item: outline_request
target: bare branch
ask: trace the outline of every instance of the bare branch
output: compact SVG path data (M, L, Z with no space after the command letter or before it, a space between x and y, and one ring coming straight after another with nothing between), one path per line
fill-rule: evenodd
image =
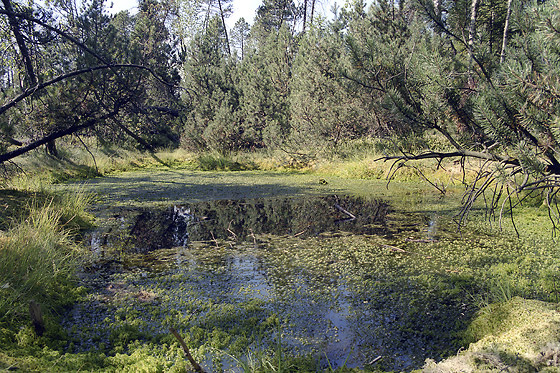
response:
M9 152L0 155L0 163L10 160L16 157L26 153L39 147L40 146L57 139L77 132L84 129L92 127L100 121L111 117L117 114L119 110L118 106L113 111L102 116L98 118L91 118L87 120L83 123L74 125L65 129L57 131L25 146Z
M493 161L516 166L520 166L519 160L490 153L480 152L465 150L458 150L453 152L441 152L431 151L416 155L387 156L376 159L376 161L381 160L388 161L386 160L408 161L412 161L426 159L437 159L441 160L446 158L461 157L467 157Z

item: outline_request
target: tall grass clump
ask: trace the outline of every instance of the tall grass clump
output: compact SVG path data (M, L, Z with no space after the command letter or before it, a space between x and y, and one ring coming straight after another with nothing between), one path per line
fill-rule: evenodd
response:
M56 310L71 300L73 294L75 294L73 278L82 252L73 237L79 224L74 222L79 216L83 220L83 214L80 209L87 199L83 196L71 197L67 196L58 200L42 201L35 200L29 203L27 216L14 223L11 228L0 234L0 324L8 323L15 326L28 317L29 303L33 301L41 305L46 314Z

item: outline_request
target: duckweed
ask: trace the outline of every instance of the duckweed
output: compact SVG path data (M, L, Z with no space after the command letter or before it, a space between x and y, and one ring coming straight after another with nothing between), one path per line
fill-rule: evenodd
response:
M543 216L531 217L533 223L521 224L527 240L515 238L509 225L504 224L505 234L475 220L459 232L452 218L455 202L441 199L416 184L396 184L397 193L386 190L379 181L333 179L327 184L319 184L314 175L292 175L268 173L205 174L193 173L122 174L110 179L98 179L83 188L113 195L95 207L102 227L97 237L105 237L96 250L106 263L86 270L83 277L91 292L87 300L76 305L64 324L72 342L72 351L85 353L95 348L103 350L113 364L137 368L135 356L148 353L157 358L147 364L172 369L185 366L177 344L167 330L173 326L182 334L195 358L209 369L261 366L267 361L312 361L313 370L344 367L378 370L412 370L422 367L426 358L438 360L451 356L476 338L468 328L478 310L496 302L510 301L518 296L554 301L557 297L559 259L553 243L531 231L535 219L540 222ZM192 218L182 226L165 219L179 207ZM149 238L143 231L165 238L143 250L137 237ZM168 224L166 229L154 229L154 223L137 220L155 216L155 222ZM334 204L358 218L352 220ZM180 238L168 243L166 233ZM156 357L172 351L162 362Z

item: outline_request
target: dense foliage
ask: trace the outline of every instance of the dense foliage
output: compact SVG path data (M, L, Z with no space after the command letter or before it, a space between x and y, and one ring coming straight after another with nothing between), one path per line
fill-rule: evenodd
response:
M349 1L341 8L335 5L329 21L317 14L315 1L262 1L252 25L242 18L228 31L226 20L231 14L231 0L141 0L136 14L122 12L110 16L103 0L90 0L78 8L69 1L49 1L44 4L5 0L0 8L2 105L0 109L0 161L5 162L43 144L51 155L57 156L55 140L65 135L96 137L100 143L140 144L145 148L181 146L194 151L209 150L225 153L234 150L281 149L294 156L312 157L351 139L370 137L391 140L385 158L394 160L397 168L414 160L430 158L438 160L455 157L462 166L466 159L479 159L481 167L465 206L491 189L490 207L499 208L499 199L522 191L545 193L548 201L553 200L560 171L558 119L559 5L548 2L409 0L396 3L380 0L367 7L362 0Z

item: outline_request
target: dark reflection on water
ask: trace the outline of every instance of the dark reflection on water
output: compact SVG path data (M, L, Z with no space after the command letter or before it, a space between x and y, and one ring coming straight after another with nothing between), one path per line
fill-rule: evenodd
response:
M141 252L186 245L188 241L209 241L219 239L245 240L253 238L255 234L268 233L279 235L296 235L304 238L331 231L344 231L356 234L387 234L386 219L390 206L384 202L376 200L371 201L357 198L332 196L304 198L281 198L242 200L224 200L186 204L165 209L146 209L133 211L136 216L125 217L131 226L127 236L129 249Z
M386 202L348 197L327 196L307 198L283 198L204 202L161 209L122 211L112 217L110 224L92 237L92 246L103 253L119 246L118 255L109 261L112 265L100 265L84 274L84 282L94 289L92 300L76 306L65 322L77 341L74 348L88 350L101 341L106 348L112 343L110 336L119 333L127 319L119 313L119 301L132 308L139 325L140 338L151 338L167 334L169 325L176 327L186 334L204 328L224 330L235 334L241 324L256 341L249 341L248 348L270 348L280 336L284 347L294 354L314 354L324 367L363 367L381 357L377 363L389 370L408 370L421 367L425 359L457 350L454 334L469 315L462 307L460 296L443 296L437 291L411 280L399 270L401 263L387 243L425 230L430 239L437 235L433 223L423 216L394 213ZM275 313L281 321L280 332L274 328L255 332ZM76 330L72 325L85 325L89 327Z

